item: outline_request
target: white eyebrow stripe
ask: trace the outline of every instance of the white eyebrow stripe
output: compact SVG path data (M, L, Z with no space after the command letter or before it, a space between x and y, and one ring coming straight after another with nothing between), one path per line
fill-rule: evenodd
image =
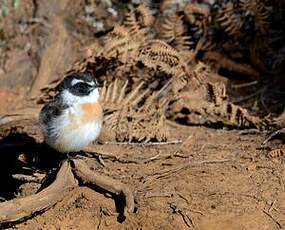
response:
M73 79L71 82L72 87L73 86L78 83L81 82L85 82L83 80L79 79Z
M71 85L73 86L78 83L80 82L85 83L91 86L94 86L95 84L95 82L93 81L86 81L79 79L74 79L71 81Z

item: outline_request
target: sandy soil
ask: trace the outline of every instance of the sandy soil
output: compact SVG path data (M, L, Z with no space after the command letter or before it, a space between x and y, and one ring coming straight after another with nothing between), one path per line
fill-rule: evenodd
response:
M111 144L94 144L89 149L93 151L116 156L117 160L104 160L104 167L98 164L95 170L119 180L130 186L135 193L136 205L136 211L124 220L120 219L118 212L121 204L110 197L86 187L79 187L66 194L65 198L49 210L13 227L15 229L178 229L223 229L280 229L285 225L284 180L284 164L283 155L268 160L265 151L258 148L266 136L262 134L244 134L239 131L218 130L199 127L170 126L173 140L181 140L181 143L165 145L143 146ZM275 146L279 146L280 142L274 141ZM97 160L90 159L90 163ZM28 183L26 189L30 189ZM32 183L31 188L35 187Z

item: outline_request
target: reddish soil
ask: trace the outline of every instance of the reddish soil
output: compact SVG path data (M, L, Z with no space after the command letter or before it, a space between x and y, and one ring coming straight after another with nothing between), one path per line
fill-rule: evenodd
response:
M206 229L279 229L285 226L284 178L284 159L282 155L269 160L266 156L267 151L259 150L260 144L265 138L265 134L244 134L240 131L234 130L220 130L201 127L190 127L170 124L171 140L181 140L182 142L166 145L141 146L106 143L92 145L89 150L104 154L117 156L117 160L103 159L104 167L97 163L95 170L119 180L130 186L135 193L136 205L136 212L129 215L122 223L118 218L117 208L121 206L111 198L86 187L79 187L66 194L65 198L49 210L13 227L15 229L187 229L191 228ZM27 183L23 189L27 191L34 189L36 184ZM90 159L91 164L98 161ZM1 101L1 106L5 106L5 102ZM275 141L276 146L281 144Z
M131 215L122 223L117 223L117 215L114 201L86 187L76 189L68 194L65 199L43 214L17 226L20 229L33 229L37 227L45 229L93 229L97 228L106 229L187 229L188 224L200 229L278 229L285 224L285 205L283 201L285 196L283 179L284 175L284 166L281 159L267 160L262 152L257 149L263 139L258 135L241 135L236 131L214 130L195 127L179 127L179 133L173 129L173 140L181 139L184 143L166 146L139 147L119 145L108 145L94 146L94 150L115 155L123 159L136 160L142 163L116 163L106 161L104 169L107 173L131 186L135 192L137 203L137 212ZM166 155L173 156L167 159L158 159Z

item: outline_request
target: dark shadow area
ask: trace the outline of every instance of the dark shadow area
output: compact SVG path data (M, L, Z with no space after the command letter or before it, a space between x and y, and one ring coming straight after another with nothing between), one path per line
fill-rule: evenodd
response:
M59 155L59 154L44 144L37 143L33 137L31 137L25 133L12 133L0 141L0 179L1 183L0 190L0 195L1 201L9 200L14 198L19 186L25 182L14 179L11 175L18 174L32 175L35 171L39 171L46 172L52 175L42 184L41 188L45 187L53 181L55 173L59 167L60 162L64 156Z
M5 138L0 141L0 180L2 185L0 188L0 196L3 200L8 200L14 198L14 194L18 187L20 186L21 182L12 178L12 174L29 174L32 170L31 166L31 162L33 162L35 158L35 149L37 148L37 144L34 139L26 134L13 133L9 135Z
M125 221L126 217L124 214L124 209L126 206L126 201L124 196L122 193L118 196L115 196L113 197L115 202L116 208L116 210L119 214L117 218L117 220L119 223L123 223Z

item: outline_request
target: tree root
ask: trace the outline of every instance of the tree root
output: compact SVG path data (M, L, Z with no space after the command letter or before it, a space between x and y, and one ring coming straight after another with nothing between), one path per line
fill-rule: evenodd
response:
M132 193L128 187L122 183L115 180L109 177L101 175L91 170L83 160L77 159L73 159L71 162L65 161L62 164L53 183L43 190L36 194L22 198L16 198L12 200L0 203L0 226L25 220L40 212L47 210L61 200L65 196L65 192L69 191L79 185L78 182L75 178L74 173L77 179L90 184L93 184L111 193L118 195L122 194L125 198L125 202L124 215L126 216L127 212L134 212L134 198Z
M110 177L99 174L90 169L84 161L85 160L75 159L77 160L72 160L72 161L74 165L74 170L73 170L77 177L81 180L86 183L90 183L102 188L107 191L116 195L118 195L122 194L125 198L125 203L124 214L126 217L128 212L130 213L134 212L134 198L133 194L129 188L129 187L122 183Z
M38 193L33 195L0 203L0 224L19 221L27 218L33 215L38 212L43 211L49 208L55 204L64 197L64 192L68 191L76 186L77 182L74 177L72 173L70 165L65 161L61 166L61 167L58 173L54 182L50 186Z
M83 160L77 159L76 160L72 160L72 161L74 165L74 169L73 170L77 177L81 180L86 183L90 183L104 189L105 190L116 195L118 195L122 194L125 198L124 216L127 216L128 211L130 213L134 212L134 197L132 193L128 187L122 183L110 177L102 175L91 170Z

